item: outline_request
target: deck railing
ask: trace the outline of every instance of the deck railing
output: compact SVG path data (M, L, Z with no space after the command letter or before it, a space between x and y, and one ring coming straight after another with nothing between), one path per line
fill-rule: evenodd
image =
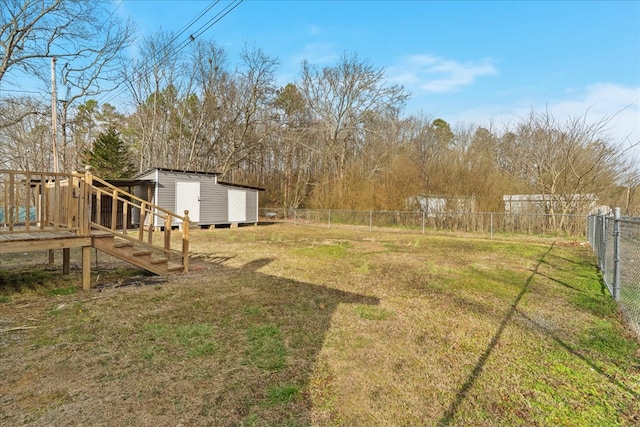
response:
M190 220L187 211L181 216L127 192L97 177L87 174L87 180L91 180L92 201L96 204L92 210L91 228L108 232L121 238L156 251L162 252L165 258L170 260L178 254L185 271L188 271L189 229ZM181 247L177 249L171 248L172 228L175 219L180 225L182 237ZM153 243L155 230L161 230L163 234L161 246ZM111 207L109 216L102 215L102 203L108 203Z
M88 229L83 229L82 225L84 218L82 191L82 181L83 175L77 174L27 171L0 170L0 233L14 233L23 232L30 233L57 230L68 230L80 235L83 231L88 233Z
M70 231L79 236L90 236L93 230L99 230L148 248L150 250L162 252L167 260L180 256L184 271L188 271L189 229L188 210L181 216L155 205L148 201L131 194L93 175L89 167L84 173L61 173L7 170L0 170L0 233L29 233L62 230ZM179 223L182 233L181 247L171 250L172 226L174 222ZM154 234L155 230L162 230L163 235L159 243L154 244ZM101 214L105 203L111 204L108 215ZM136 221L132 224L133 216Z

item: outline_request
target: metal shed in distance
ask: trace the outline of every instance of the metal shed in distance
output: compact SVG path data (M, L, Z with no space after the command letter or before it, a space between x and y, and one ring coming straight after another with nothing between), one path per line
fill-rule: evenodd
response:
M180 215L188 209L190 220L200 226L207 227L222 225L257 224L258 220L258 199L259 191L265 191L261 188L218 181L218 173L212 172L185 171L160 168L155 168L137 175L136 179L150 182L149 186L136 187L135 195ZM174 220L173 225L180 226L180 220ZM159 228L163 224L153 224Z

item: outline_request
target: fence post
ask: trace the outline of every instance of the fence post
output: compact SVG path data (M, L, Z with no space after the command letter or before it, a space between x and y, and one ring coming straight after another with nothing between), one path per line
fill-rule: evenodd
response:
M331 210L328 210L328 228L332 227L331 226Z
M614 269L613 292L613 296L616 301L620 298L620 234L620 229L621 207L614 207L614 228L613 232L614 238Z
M296 209L293 209L293 216L294 221L293 222L295 227L297 224L297 213Z
M372 230L372 220L373 212L371 209L370 214L369 222L370 228L370 233Z
M600 251L598 255L599 262L599 266L602 272L605 273L606 267L605 259L606 253L607 236L606 235L606 227L607 219L605 215L600 215L600 228L601 228L600 232L601 240Z
M490 239L493 239L493 212L491 212L490 215Z
M425 212L426 211L422 210L422 233L424 236L425 232Z

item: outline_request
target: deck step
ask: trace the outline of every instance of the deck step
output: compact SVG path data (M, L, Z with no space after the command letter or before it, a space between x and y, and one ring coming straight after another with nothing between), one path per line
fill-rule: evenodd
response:
M177 271L184 270L184 268L182 264L168 263L167 268L168 271Z
M123 241L119 241L121 242L114 242L113 246L115 247L113 248L120 248L131 247L134 245L133 242Z
M95 248L141 268L159 275L169 275L182 273L186 270L177 257L181 254L175 253L176 259L170 262L169 251L159 246L153 246L149 243L128 238L123 238L119 233L115 235L108 231L93 230L92 233L91 243Z
M139 251L134 251L133 254L135 256L142 256L151 255L152 253L152 251L150 250L137 250Z

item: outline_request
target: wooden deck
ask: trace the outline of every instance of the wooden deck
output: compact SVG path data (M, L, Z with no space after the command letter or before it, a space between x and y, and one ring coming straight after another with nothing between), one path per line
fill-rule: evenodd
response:
M0 227L0 254L43 250L73 248L85 246L91 246L91 241L92 237L102 237L110 233L99 230L91 230L90 236L78 236L77 232L51 227L36 231L32 229L28 231L23 227L15 227L12 232L5 232Z
M7 253L63 249L63 271L66 275L69 269L69 248L82 247L83 289L90 289L90 248L93 247L157 274L169 274L188 271L189 229L189 218L186 210L183 217L128 193L92 175L88 167L84 174L76 173L71 174L27 171L16 171L0 170L0 255ZM178 218L182 223L181 249L173 250L171 243L171 225L174 218ZM164 225L162 244L155 244L153 239L154 225L159 223ZM134 212L139 225L137 229L132 230L127 227ZM108 207L109 215L104 215L104 206Z

